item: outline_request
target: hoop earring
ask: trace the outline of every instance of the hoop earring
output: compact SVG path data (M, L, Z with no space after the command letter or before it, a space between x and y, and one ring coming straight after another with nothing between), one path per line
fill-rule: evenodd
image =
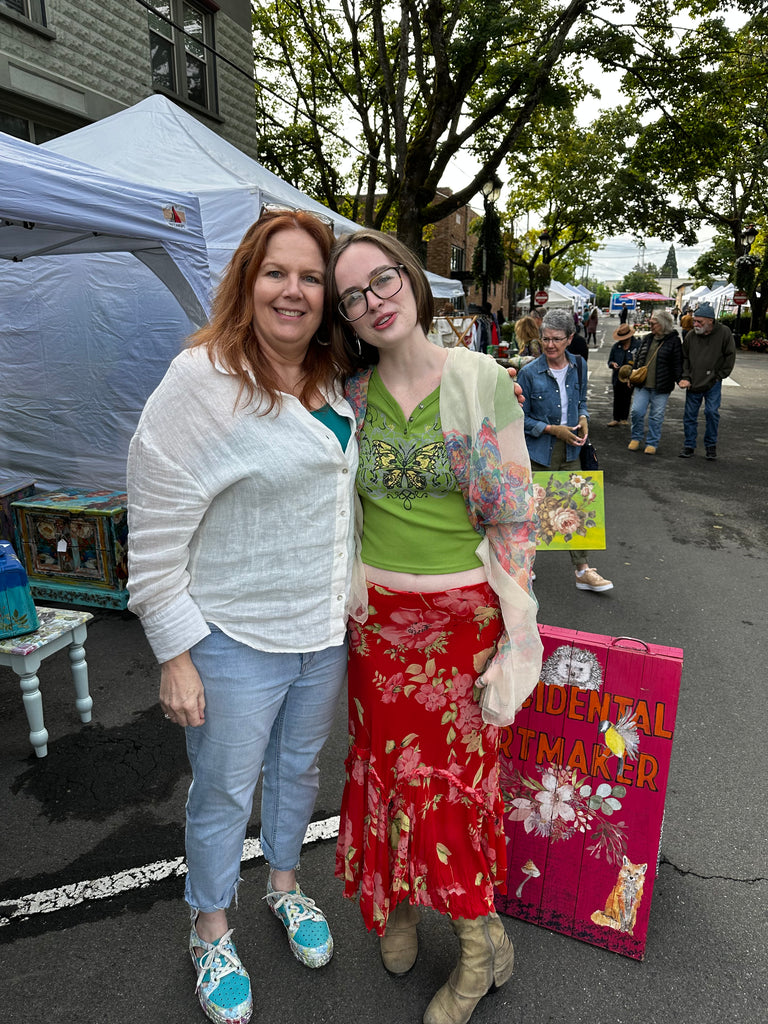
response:
M314 339L319 346L324 347L331 347L331 341L321 341L317 334Z
M357 353L358 357L362 357L362 353L361 344L359 336L355 332L354 339L356 343L357 347Z

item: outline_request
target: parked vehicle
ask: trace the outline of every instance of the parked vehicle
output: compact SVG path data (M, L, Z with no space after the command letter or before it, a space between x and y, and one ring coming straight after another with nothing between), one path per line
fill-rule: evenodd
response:
M620 314L624 303L626 303L629 312L634 312L637 306L637 302L635 298L624 293L612 293L610 303L609 312L611 316Z

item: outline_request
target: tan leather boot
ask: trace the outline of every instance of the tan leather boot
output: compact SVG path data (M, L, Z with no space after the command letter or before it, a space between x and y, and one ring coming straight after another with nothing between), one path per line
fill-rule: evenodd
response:
M460 959L446 983L434 996L423 1017L424 1024L467 1024L478 1002L494 985L498 987L507 982L513 973L514 957L513 947L497 914L492 914L472 920L459 918L450 922L459 939L461 948Z
M381 958L387 970L396 975L406 974L413 967L418 953L417 925L420 919L419 909L410 905L406 898L389 915L385 932L380 939Z

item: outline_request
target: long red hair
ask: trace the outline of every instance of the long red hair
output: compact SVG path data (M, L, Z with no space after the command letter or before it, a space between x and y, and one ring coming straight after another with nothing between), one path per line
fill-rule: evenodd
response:
M280 211L265 213L249 227L229 263L215 295L209 322L188 339L189 347L205 347L212 362L217 361L229 372L238 378L240 385L236 405L244 395L249 404L258 392L267 400L260 412L267 413L280 404L281 397L278 379L268 360L264 357L258 337L253 329L253 284L264 258L269 240L280 231L297 228L306 232L318 245L326 266L334 239L332 229L307 211ZM326 311L315 338L310 340L302 368L304 373L301 393L297 397L307 407L318 389L331 390L339 377L347 370L348 360L343 352L337 357L329 338Z

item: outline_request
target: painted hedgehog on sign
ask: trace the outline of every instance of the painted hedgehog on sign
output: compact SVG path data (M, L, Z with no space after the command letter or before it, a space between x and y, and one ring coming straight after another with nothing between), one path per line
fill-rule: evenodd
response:
M557 648L543 664L541 672L541 680L547 685L571 686L591 690L600 690L603 682L603 675L599 661L592 652L580 648L563 645Z

